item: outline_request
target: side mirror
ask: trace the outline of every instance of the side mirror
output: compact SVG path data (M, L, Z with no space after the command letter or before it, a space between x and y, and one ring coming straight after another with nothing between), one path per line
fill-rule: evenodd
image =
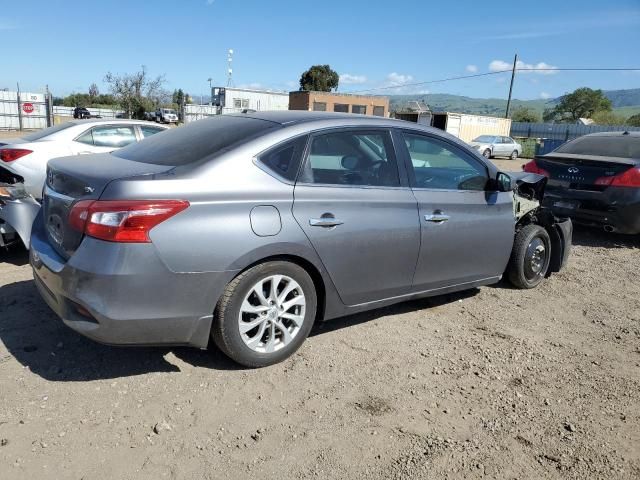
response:
M497 191L503 192L507 192L512 191L513 187L511 177L507 174L502 172L498 172L496 176L496 183Z

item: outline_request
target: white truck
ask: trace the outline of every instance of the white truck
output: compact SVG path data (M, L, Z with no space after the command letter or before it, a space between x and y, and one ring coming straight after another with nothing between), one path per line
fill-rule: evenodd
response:
M179 119L175 110L170 108L160 108L156 110L155 121L159 123L176 123L177 125Z

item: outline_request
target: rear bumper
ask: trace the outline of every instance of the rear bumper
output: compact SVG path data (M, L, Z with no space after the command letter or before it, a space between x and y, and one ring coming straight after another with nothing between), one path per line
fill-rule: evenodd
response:
M560 217L570 217L575 223L602 228L611 227L612 231L625 234L635 234L640 233L640 189L620 187L610 187L601 192L557 188L547 185L544 195L543 205L551 210L556 215Z
M46 240L39 215L34 224L31 240L30 260L36 285L42 297L55 313L72 329L100 343L119 345L187 345L205 349L209 340L213 309L224 288L236 272L177 273L170 271L159 258L153 244L118 244L85 238L75 254L67 261L58 255Z

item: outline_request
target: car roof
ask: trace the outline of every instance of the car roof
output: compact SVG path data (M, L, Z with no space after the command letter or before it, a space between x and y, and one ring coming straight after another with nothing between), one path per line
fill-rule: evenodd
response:
M640 131L609 131L605 132L598 132L584 135L590 137L618 137L625 136L640 137Z
M364 124L395 125L394 126L411 124L415 125L415 123L406 121L375 116L345 113L325 112L294 110L283 110L281 111L265 111L231 114L232 116L250 118L273 122L285 126L289 126L309 122L327 121L329 123L333 123L334 121L347 120Z

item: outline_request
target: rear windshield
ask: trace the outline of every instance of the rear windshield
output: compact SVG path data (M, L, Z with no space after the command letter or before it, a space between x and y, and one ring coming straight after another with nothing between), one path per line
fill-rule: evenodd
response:
M22 137L23 140L30 141L36 141L41 139L45 137L63 130L76 125L75 123L68 122L51 127L47 128L31 133Z
M187 125L168 130L161 134L152 136L142 141L113 152L113 155L126 159L139 162L159 165L180 166L191 164L213 154L221 153L240 141L261 135L272 129L280 127L278 123L245 117L220 115L191 123Z
M640 136L623 135L617 136L586 136L580 137L561 146L554 151L560 153L600 156L633 159L640 159Z

